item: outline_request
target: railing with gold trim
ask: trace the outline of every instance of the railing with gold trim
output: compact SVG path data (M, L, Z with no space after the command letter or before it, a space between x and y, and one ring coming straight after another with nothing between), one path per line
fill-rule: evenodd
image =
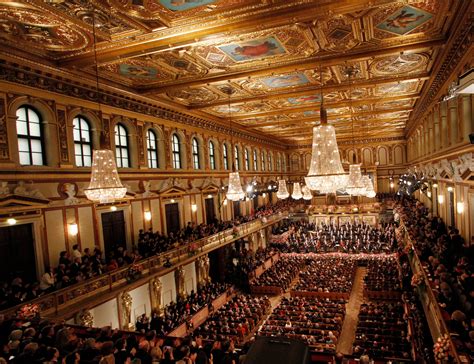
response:
M211 236L192 242L194 249L190 250L191 244L173 249L158 255L147 258L137 262L141 269L141 276L132 282L127 281L130 265L101 275L45 295L38 298L4 310L0 313L6 317L13 317L24 304L38 305L42 316L47 317L53 317L71 310L76 310L74 306L101 295L109 296L115 289L126 287L134 288L144 284L154 276L160 276L173 270L179 265L187 264L198 257L271 225L287 217L289 213L277 213L270 216L266 216L220 232ZM163 267L163 263L168 259L172 263L172 267L168 268Z
M448 334L450 346L453 355L452 362L450 357L450 363L462 363L459 356L443 317L438 303L431 286L430 281L427 276L422 264L415 250L413 249L409 249L408 258L413 274L419 274L422 278L423 284L418 285L417 289L434 343L441 337ZM415 247L402 219L400 221L400 226L405 242L405 246Z

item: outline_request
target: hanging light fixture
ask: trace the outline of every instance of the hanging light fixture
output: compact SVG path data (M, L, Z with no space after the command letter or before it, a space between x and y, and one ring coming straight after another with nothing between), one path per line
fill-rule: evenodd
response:
M306 185L312 190L317 190L321 193L334 193L339 189L344 189L347 183L347 174L345 174L340 158L336 137L335 128L327 123L327 113L324 107L323 102L322 83L323 83L321 67L320 69L321 95L320 120L320 125L313 128L313 132L312 153L310 167L308 174L305 178Z
M227 200L234 201L242 200L245 196L241 183L239 173L235 167L235 162L233 162L232 167L232 172L229 173L229 179L228 190L226 196ZM229 112L229 120L231 139L231 148L232 150L233 142L232 117L231 108L231 95L233 92L231 85L225 89L226 94L227 92L229 96L228 110Z
M360 164L353 163L349 167L349 172L348 181L345 189L346 193L347 193L353 196L361 196L365 194L366 190L363 182L361 173ZM355 160L355 144L354 127L354 123L352 105L352 96L351 77L359 71L354 67L346 67L345 74L348 78L349 82L349 102L350 116L352 127L352 133L354 156ZM355 162L354 160L350 162Z
M313 196L312 195L311 191L307 185L302 186L303 198L305 200L311 200Z
M289 197L289 193L287 189L286 182L284 179L281 179L277 182L279 182L279 186L276 195L278 199L285 199Z
M363 175L362 179L365 189L363 196L367 197L372 198L376 196L376 193L374 189L373 184L370 178L366 173L365 175Z
M93 150L93 158L91 172L91 178L89 186L84 192L87 198L92 201L102 203L109 203L113 202L117 199L123 198L126 194L127 189L121 183L116 166L116 162L112 150L107 149ZM97 99L100 118L102 119L100 94L99 79L96 44L95 19L95 13L93 13L92 21L93 23L93 44L95 64L96 79Z
M301 191L301 187L299 182L295 182L293 185L293 190L292 195L291 197L296 200L298 200L302 198L303 196Z

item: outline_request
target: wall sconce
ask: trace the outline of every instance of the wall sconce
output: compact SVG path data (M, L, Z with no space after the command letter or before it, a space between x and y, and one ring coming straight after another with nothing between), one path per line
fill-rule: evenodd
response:
M116 211L117 209L117 207L115 206L111 206L110 209L112 211Z
M438 188L438 184L436 183L435 182L432 186L434 187L432 188Z
M429 191L427 191L427 195L429 199L430 198L432 197L432 193Z
M207 198L212 198L212 196L213 195L209 194L208 193Z
M394 188L394 183L392 182L390 182L390 188Z
M228 201L226 198L223 202L223 204L225 207L226 205L227 207Z
M444 202L444 196L442 195L438 195L438 202L441 204L445 203Z
M175 203L175 199L171 199L170 201L171 203Z
M151 221L152 217L152 215L150 211L145 211L144 214L144 219L147 221Z
M266 193L263 193L262 196L264 198L266 198Z
M197 205L195 204L191 204L191 210L192 212L196 212L197 210Z
M453 190L453 187L449 186L448 188L447 186L447 191L450 192L454 191Z
M18 221L14 218L8 218L7 221L8 225L15 225L17 222Z
M72 223L68 225L68 231L71 236L76 236L78 233L78 227L77 223Z
M456 208L457 206L457 212L458 214L462 214L464 211L464 203L462 202L457 202Z

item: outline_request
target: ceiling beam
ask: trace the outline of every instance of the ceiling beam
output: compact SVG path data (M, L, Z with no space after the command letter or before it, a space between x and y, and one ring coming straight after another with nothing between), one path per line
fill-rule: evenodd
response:
M311 69L316 69L321 66L325 67L339 65L348 62L364 60L376 57L386 56L396 54L401 52L410 53L425 51L442 46L445 40L444 38L440 38L419 43L382 48L370 51L363 51L328 57L320 56L308 57L304 60L298 60L282 65L271 66L271 64L263 68L260 64L258 69L235 71L227 71L223 74L212 74L201 78L197 80L187 81L175 80L167 86L159 86L149 85L140 87L138 91L148 94L155 94L164 93L177 88L182 88L205 85L212 83L244 78L266 76L273 74L301 71Z

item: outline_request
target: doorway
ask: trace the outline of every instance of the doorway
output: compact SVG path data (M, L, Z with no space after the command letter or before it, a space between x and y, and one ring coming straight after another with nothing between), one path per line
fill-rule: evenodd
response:
M117 211L113 212L108 212L101 215L102 222L102 226L104 245L104 251L106 257L112 252L116 251L120 247L126 248L126 233L125 224L124 211Z
M0 228L0 255L2 258L2 264L0 264L0 277L9 277L12 275L18 275L27 282L33 282L38 278L36 274L36 263L33 232L33 224L23 224L5 227Z
M179 208L178 203L171 203L165 205L166 224L167 228L167 232L168 236L171 232L175 233L179 231L180 229L180 223Z
M205 206L206 220L208 224L216 220L215 209L214 198L208 198L206 199L205 200Z
M233 201L233 215L234 219L240 216L241 216L240 209L240 201Z

